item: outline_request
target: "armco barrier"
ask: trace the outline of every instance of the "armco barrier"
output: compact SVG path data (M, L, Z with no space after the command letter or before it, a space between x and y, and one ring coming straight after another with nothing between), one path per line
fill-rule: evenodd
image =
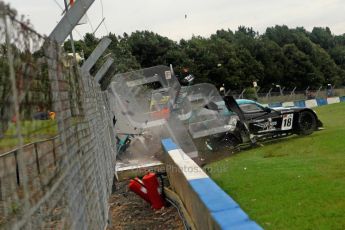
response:
M231 197L226 194L193 160L189 157L170 139L165 139L161 141L166 154L165 161L167 174L172 187L180 197L190 215L194 222L196 229L254 229L252 230L262 229L258 224L251 220L248 216Z
M269 107L282 107L282 103L281 102L278 102L274 103L269 103Z
M317 105L318 106L327 105L328 104L327 99L328 98L318 98L316 99Z
M306 105L305 100L300 100L298 101L294 101L294 106L299 107L306 107Z
M338 97L330 97L332 98L327 98L327 104L331 104L338 103L340 102L340 98Z
M293 107L294 106L294 102L283 102L282 105L284 107Z
M306 106L304 107L311 108L319 106L318 105L316 99L309 99L311 100L306 100L305 103Z
M280 106L287 107L291 106L300 107L304 107L311 108L325 105L330 104L338 103L341 102L345 102L345 96L341 96L343 97L337 97L319 98L306 100L302 100L287 102L279 102L267 104L264 104L264 106L275 107L282 107Z

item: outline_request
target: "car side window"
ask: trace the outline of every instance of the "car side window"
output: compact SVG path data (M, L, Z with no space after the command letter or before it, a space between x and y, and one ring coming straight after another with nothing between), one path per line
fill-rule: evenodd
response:
M256 104L252 103L248 103L250 104L243 104L239 105L239 106L244 113L251 113L264 112L264 111L261 107Z

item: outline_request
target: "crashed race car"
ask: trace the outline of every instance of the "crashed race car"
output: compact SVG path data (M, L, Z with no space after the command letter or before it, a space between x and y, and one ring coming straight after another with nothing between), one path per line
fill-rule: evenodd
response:
M232 96L225 96L224 101L227 108L219 108L216 104L212 103L206 106L206 108L224 113L224 109L228 110L226 112L236 116L237 122L235 128L226 132L213 135L208 137L206 141L206 145L209 150L215 151L224 148L233 148L242 144L248 144L255 145L259 141L284 137L294 134L301 135L308 135L322 128L323 124L318 118L316 113L311 108L297 107L280 107L272 108L266 107L252 100L242 99L235 100Z
M151 140L157 140L165 138L172 138L182 150L192 158L199 156L197 144L200 150L205 148L205 142L208 149L215 150L225 147L233 148L245 144L255 144L264 140L283 137L294 134L307 135L320 128L322 124L314 111L308 108L297 108L293 107L279 108L268 108L254 101L241 99L236 100L231 96L223 97L215 86L209 83L203 83L193 84L194 76L190 74L183 78L178 78L174 73L172 66L156 66L152 67L115 75L107 91L109 95L109 103L113 116L113 123L117 134L124 134L124 139L121 135L117 140L120 152L126 149L132 138L142 141L142 148L146 147L148 143L155 143L150 146L150 152L160 151L161 146ZM146 143L140 139L144 133L150 137Z

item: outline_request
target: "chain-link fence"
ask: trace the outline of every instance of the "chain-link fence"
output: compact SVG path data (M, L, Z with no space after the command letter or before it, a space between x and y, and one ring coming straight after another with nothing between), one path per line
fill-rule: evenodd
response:
M258 93L258 100L263 103L282 102L292 101L299 100L303 100L321 98L333 97L340 96L344 96L345 94L345 87L333 88L329 88L328 90L325 86L325 88L313 89L298 90L298 91L278 89L278 91L270 92L270 91L263 93L262 92Z
M241 91L231 91L224 92L232 95L236 98L243 99L243 98L250 99L255 99L262 103L287 102L289 101L304 100L320 98L334 97L345 96L345 86L339 86L336 87L332 86L325 86L318 89L310 89L309 87L303 90L299 89L298 90L294 89L286 89L283 87L278 87L272 88L268 90L260 90L260 88L256 89L252 88L248 89L245 89Z
M18 20L16 12L0 1L0 229L40 229L44 228L55 229L102 229L106 224L108 213L108 198L111 192L116 156L115 136L106 96L89 74L81 73L75 62L61 51L61 47L38 34L22 19Z

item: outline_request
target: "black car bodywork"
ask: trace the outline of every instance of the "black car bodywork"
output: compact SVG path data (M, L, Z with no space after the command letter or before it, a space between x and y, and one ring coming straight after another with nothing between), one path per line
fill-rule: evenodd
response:
M308 135L319 129L324 125L322 123L318 118L315 112L311 108L293 107L288 107L272 108L266 107L254 101L246 100L239 101L239 103L231 96L225 96L224 99L227 109L238 116L238 121L234 130L218 134L208 137L206 144L210 150L216 150L220 148L228 147L232 148L241 144L256 144L257 141L279 138L294 134L303 135ZM208 107L213 109L218 109L213 105Z

